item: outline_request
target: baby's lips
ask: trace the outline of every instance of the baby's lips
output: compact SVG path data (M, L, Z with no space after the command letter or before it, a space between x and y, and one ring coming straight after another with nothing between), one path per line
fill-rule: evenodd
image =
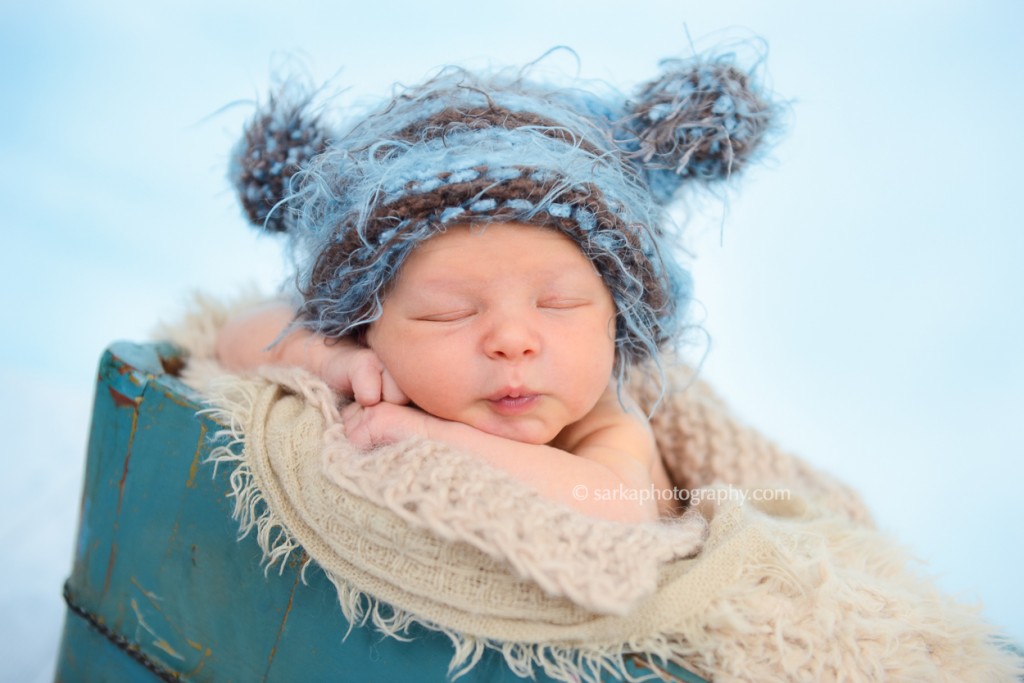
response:
M494 410L500 414L508 416L514 416L529 411L533 408L541 394L533 393L525 393L515 396L507 394L496 398L489 399Z
M508 385L487 396L488 400L495 401L510 398L514 399L526 396L535 396L539 393L525 387L516 385Z

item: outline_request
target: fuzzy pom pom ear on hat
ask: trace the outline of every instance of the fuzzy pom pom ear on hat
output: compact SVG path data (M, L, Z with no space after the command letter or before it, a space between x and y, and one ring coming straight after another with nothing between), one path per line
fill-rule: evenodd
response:
M620 373L631 363L655 355L660 345L677 335L691 293L690 278L672 256L674 235L663 208L687 181L728 180L753 157L772 125L777 108L760 91L753 78L725 57L670 61L663 75L640 88L634 102L615 92L533 82L516 72L477 73L451 68L420 85L401 89L377 108L353 118L335 135L312 110L310 95L279 92L253 118L233 155L230 174L251 222L272 232L287 231L297 256L303 301L296 323L331 337L356 333L378 317L386 290L411 250L449 225L499 222L543 225L567 234L596 266L617 306L616 346Z
M743 168L761 148L765 137L775 124L778 107L765 98L748 73L737 67L731 54L687 60L666 60L662 64L664 74L640 87L627 124L635 132L639 158L654 196L661 202L669 201L679 186L687 180L712 181L726 179Z
M274 210L290 192L290 181L294 174L307 165L311 159L327 148L327 130L320 124L320 118L307 112L311 98L306 94L292 95L283 90L269 98L268 102L246 127L243 137L232 154L229 175L239 193L240 202L250 222L270 232L287 232L295 227L288 212Z

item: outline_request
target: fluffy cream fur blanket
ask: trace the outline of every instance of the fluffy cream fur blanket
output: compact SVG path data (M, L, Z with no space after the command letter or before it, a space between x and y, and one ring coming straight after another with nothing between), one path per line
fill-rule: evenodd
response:
M368 617L385 634L398 635L413 621L446 633L456 645L453 670L470 670L486 647L499 649L512 669L524 677L539 669L558 680L598 680L605 671L621 671L622 657L633 652L672 660L714 681L1011 681L1022 674L1022 663L974 609L954 602L913 569L902 549L874 529L856 495L737 422L708 388L682 367L669 368L668 397L658 405L652 421L662 454L679 490L695 501L682 519L647 524L625 524L591 519L549 501L470 455L438 443L414 440L362 453L346 442L337 414L337 398L317 379L297 369L264 368L245 377L226 375L213 358L213 339L229 308L203 299L185 321L160 332L191 353L185 378L210 397L211 411L226 427L214 459L233 468L231 479L242 533L254 531L269 563L279 562L300 547L326 572L338 589L341 609L352 624ZM640 370L630 389L644 405L651 406L658 395L649 373Z

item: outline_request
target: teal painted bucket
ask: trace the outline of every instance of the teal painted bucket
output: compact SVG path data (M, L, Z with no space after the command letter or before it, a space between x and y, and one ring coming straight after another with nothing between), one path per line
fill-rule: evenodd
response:
M350 626L341 614L334 586L320 569L310 564L302 574L302 557L296 557L279 570L263 571L258 544L252 536L238 541L227 469L204 464L211 448L210 438L221 426L198 412L203 399L175 376L183 361L177 351L168 345L116 343L105 352L99 369L73 569L63 591L68 606L55 679L64 683L154 681L266 682L327 681L430 683L451 680L447 667L454 650L446 636L414 627L407 642L383 636L369 626ZM459 682L520 681L497 652L489 651ZM676 667L667 667L662 680L698 683L703 679ZM627 661L626 670L635 675L652 673L640 657ZM544 683L553 680L538 674L534 680Z

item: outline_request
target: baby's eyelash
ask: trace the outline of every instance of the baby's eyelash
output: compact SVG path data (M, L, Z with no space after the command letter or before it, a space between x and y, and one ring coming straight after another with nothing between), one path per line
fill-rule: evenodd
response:
M550 299L543 299L537 302L538 307L543 308L561 310L565 310L582 307L586 305L590 302L586 299L572 298L554 298Z
M459 309L461 310L447 311L417 316L415 318L416 321L429 322L455 322L472 316L475 312L471 309Z

